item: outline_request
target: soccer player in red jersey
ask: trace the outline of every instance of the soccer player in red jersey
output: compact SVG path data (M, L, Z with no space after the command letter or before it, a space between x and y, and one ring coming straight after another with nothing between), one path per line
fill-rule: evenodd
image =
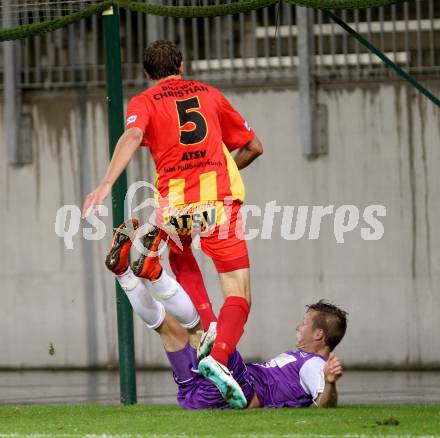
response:
M96 190L88 195L83 208L83 216L87 215L95 205L100 204L110 192L114 182L126 167L138 147L144 146L149 148L155 162L157 174L156 186L160 194L158 226L168 232L176 232L184 249L169 239L169 253L170 265L178 281L190 296L201 318L206 333L202 340L207 344L206 350L210 354L200 362L199 369L203 375L213 381L222 392L222 381L231 378L226 366L243 332L250 308L250 279L248 254L241 225L240 204L244 201L245 191L239 170L247 166L263 152L261 143L242 117L216 88L197 81L190 81L182 79L183 69L181 53L171 41L156 41L146 48L144 55L144 69L147 76L155 85L131 99L128 105L125 133L121 136L103 181ZM190 247L196 228L201 232L200 247L213 261L218 272L225 299L217 322L198 267ZM153 283L169 278L160 265L158 257L141 257L132 270L137 276L149 279ZM238 150L234 158L230 155L233 150ZM206 354L202 347L200 355Z

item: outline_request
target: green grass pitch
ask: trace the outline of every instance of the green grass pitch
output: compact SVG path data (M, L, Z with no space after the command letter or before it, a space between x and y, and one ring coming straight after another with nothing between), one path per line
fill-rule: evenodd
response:
M129 437L141 436L152 437L259 437L342 436L440 436L440 405L391 406L348 406L335 409L262 409L238 411L185 411L176 406L162 406L140 405L126 407L118 406L77 405L69 406L65 405L47 406L36 405L32 406L0 406L0 437L21 437L25 436L40 437L118 436Z

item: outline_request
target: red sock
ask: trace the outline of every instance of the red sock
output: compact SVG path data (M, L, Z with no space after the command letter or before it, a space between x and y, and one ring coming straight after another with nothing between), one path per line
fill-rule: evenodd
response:
M229 296L226 299L220 311L217 327L217 337L210 354L214 359L223 364L227 365L229 357L232 355L243 333L245 324L247 320L250 309L250 306L245 298L237 296Z
M189 246L184 245L183 252L171 245L169 246L169 260L170 266L175 276L177 281L188 294L197 310L200 316L203 328L206 331L209 327L210 323L217 320L212 308L210 300L204 284L203 278L199 267Z

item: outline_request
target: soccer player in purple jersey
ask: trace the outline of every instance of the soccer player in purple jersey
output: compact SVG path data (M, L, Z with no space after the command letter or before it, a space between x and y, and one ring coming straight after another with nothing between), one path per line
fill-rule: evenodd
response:
M342 366L338 358L331 353L344 336L347 324L347 313L334 305L322 300L308 306L303 320L296 328L297 350L290 350L267 362L246 364L236 350L229 359L230 378L238 383L246 399L248 408L270 407L274 408L289 407L306 407L314 403L319 407L335 407L337 403L336 381L342 376ZM109 269L114 270L114 264L125 264L117 278L132 305L133 309L148 327L158 332L173 370L174 378L178 386L177 400L182 407L188 409L223 409L238 405L228 398L228 393L222 395L212 382L203 378L197 370L198 364L196 349L200 339L193 330L199 319L196 309L186 293L178 282L168 275L166 279L149 283L149 290L142 281L135 276L128 265L128 252L131 245L131 237L124 238L121 226L117 231L107 261ZM108 264L109 259L114 260L113 264Z
M313 403L321 408L336 407L337 403L336 381L342 376L342 366L340 360L331 352L345 335L348 314L331 303L321 300L308 306L302 322L296 327L297 343L297 350L289 350L266 362L249 364L245 364L238 351L234 352L229 361L228 366L235 379L239 383L248 402L247 408L275 408L290 407L294 408L307 407ZM188 342L188 334L170 318L166 320L157 330L164 344L168 358L173 369L174 378L179 387L177 397L179 404L185 409L222 409L230 407L211 382L204 379L197 373L197 363L195 351Z

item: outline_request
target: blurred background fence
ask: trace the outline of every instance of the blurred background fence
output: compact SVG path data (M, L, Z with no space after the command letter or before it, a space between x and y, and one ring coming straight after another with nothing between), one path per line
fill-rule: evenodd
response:
M187 76L221 84L244 83L250 85L274 80L291 82L296 80L298 63L297 44L298 31L295 8L284 2L264 9L225 17L189 19L179 19L145 15L144 13L121 9L121 21L123 76L125 85L139 85L145 83L141 67L143 50L146 41L165 38L179 43L184 55ZM45 35L23 40L18 43L21 71L20 84L23 89L86 87L99 87L104 85L104 62L102 46L102 20L96 15L81 22ZM413 74L440 76L440 4L434 0L415 0L396 5L364 10L345 10L339 13L341 18L366 37L390 58ZM314 74L320 80L355 80L373 78L384 80L396 77L384 64L319 11L314 11ZM45 9L41 1L19 0L11 5L10 19L16 24L26 24L66 15L95 2L79 0L53 2L49 0ZM162 4L183 5L216 4L212 0L166 1Z

